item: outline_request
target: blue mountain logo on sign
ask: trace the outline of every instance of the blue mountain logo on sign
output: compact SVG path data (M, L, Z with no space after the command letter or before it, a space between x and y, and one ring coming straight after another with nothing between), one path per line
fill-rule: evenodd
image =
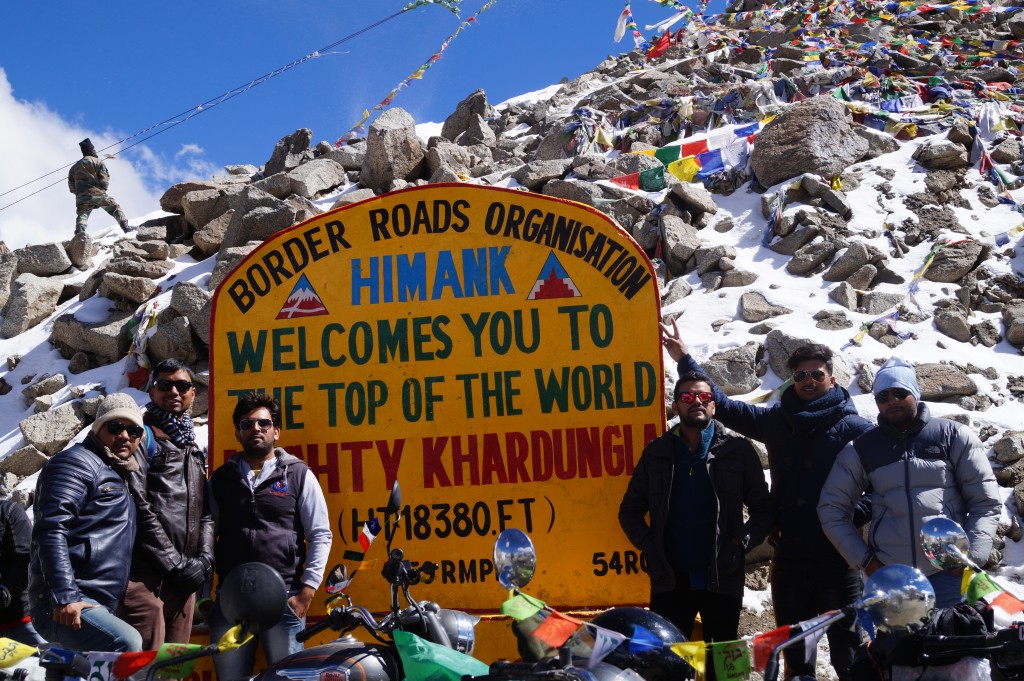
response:
M528 296L528 300L536 300L580 297L582 295L563 266L562 266L555 253L551 252L546 260L536 281Z
M287 319L323 315L327 315L328 311L304 273L298 281L275 319Z

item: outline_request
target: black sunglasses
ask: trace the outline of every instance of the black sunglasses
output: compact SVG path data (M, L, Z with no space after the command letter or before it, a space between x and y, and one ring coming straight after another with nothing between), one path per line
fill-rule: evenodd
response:
M108 433L114 436L119 436L122 432L127 431L128 436L133 439L137 439L141 437L144 431L143 427L135 425L127 425L117 422L109 421L105 424L105 428Z
M270 429L275 423L270 419L264 418L254 419L244 418L239 421L239 429L243 431L248 431L253 429L256 424L263 429Z
M194 384L191 381L183 380L158 379L154 382L154 386L159 390L164 392L169 391L172 387L176 388L179 394L183 394L193 388Z
M707 403L713 401L713 394L710 392L703 391L701 392L683 392L678 395L676 399L685 404L693 403L696 400L702 403Z
M824 371L816 369L811 371L798 370L793 373L794 382L803 382L809 377L813 379L814 381L819 382L823 381L827 375Z
M887 402L891 396L899 400L905 400L911 393L907 389L895 387L895 388L886 389L879 392L874 395L875 400L877 404L883 404Z

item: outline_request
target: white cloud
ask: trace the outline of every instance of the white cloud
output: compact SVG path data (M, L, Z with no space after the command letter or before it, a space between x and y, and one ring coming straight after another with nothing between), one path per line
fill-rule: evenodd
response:
M75 213L74 196L67 189L67 170L80 156L78 142L88 136L100 151L125 136L112 131L103 132L86 129L49 109L45 103L18 100L4 70L0 68L0 157L0 237L11 249L26 245L69 239L74 233ZM185 144L171 161L144 145L137 146L115 159L105 160L111 175L110 194L119 202L129 220L159 210L159 197L169 185L189 179L210 178L221 170L205 158L203 148L194 144ZM113 219L100 209L90 215L89 232L115 225Z

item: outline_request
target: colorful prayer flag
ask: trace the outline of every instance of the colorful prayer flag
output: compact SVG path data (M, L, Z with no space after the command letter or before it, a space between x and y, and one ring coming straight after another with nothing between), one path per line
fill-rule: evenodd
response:
M160 662L200 651L204 646L196 644L165 643L158 649L155 661ZM160 668L155 674L161 678L174 679L180 679L190 677L198 659L197 658Z
M12 666L24 659L38 652L37 648L23 644L12 639L4 637L0 637L0 668L4 668Z
M624 634L589 624L589 627L593 631L594 640L592 647L592 653L587 665L590 669L618 647L626 638Z
M663 647L663 641L656 636L653 632L639 625L634 625L633 635L630 640L629 647L629 653L634 654L649 650L656 650Z
M523 620L533 616L542 609L546 608L546 604L540 600L522 593L519 593L502 603L500 610L504 614L516 620Z
M551 611L546 618L531 634L553 648L557 648L563 645L576 631L581 626L581 621L556 611Z
M112 665L112 671L115 676L122 679L127 679L154 661L158 654L156 650L151 651L131 652L121 653Z
M687 642L672 644L671 650L685 660L697 673L699 677L703 677L706 669L706 644L701 641L697 642Z
M782 643L789 639L791 627L788 624L768 632L756 634L753 638L753 662L754 668L758 671L764 671L766 665L772 651Z
M745 641L739 640L737 641L719 642L713 643L711 647L717 681L744 681L749 677L751 669L749 650Z

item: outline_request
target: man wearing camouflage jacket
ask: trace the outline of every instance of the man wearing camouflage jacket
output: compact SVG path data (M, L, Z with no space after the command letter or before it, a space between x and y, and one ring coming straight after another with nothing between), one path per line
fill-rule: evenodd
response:
M76 206L77 214L75 234L85 233L89 215L93 210L101 208L113 217L126 232L130 230L127 219L117 202L105 192L109 186L109 173L103 161L99 158L91 140L87 138L79 143L83 157L71 167L68 177L69 191L76 195Z

